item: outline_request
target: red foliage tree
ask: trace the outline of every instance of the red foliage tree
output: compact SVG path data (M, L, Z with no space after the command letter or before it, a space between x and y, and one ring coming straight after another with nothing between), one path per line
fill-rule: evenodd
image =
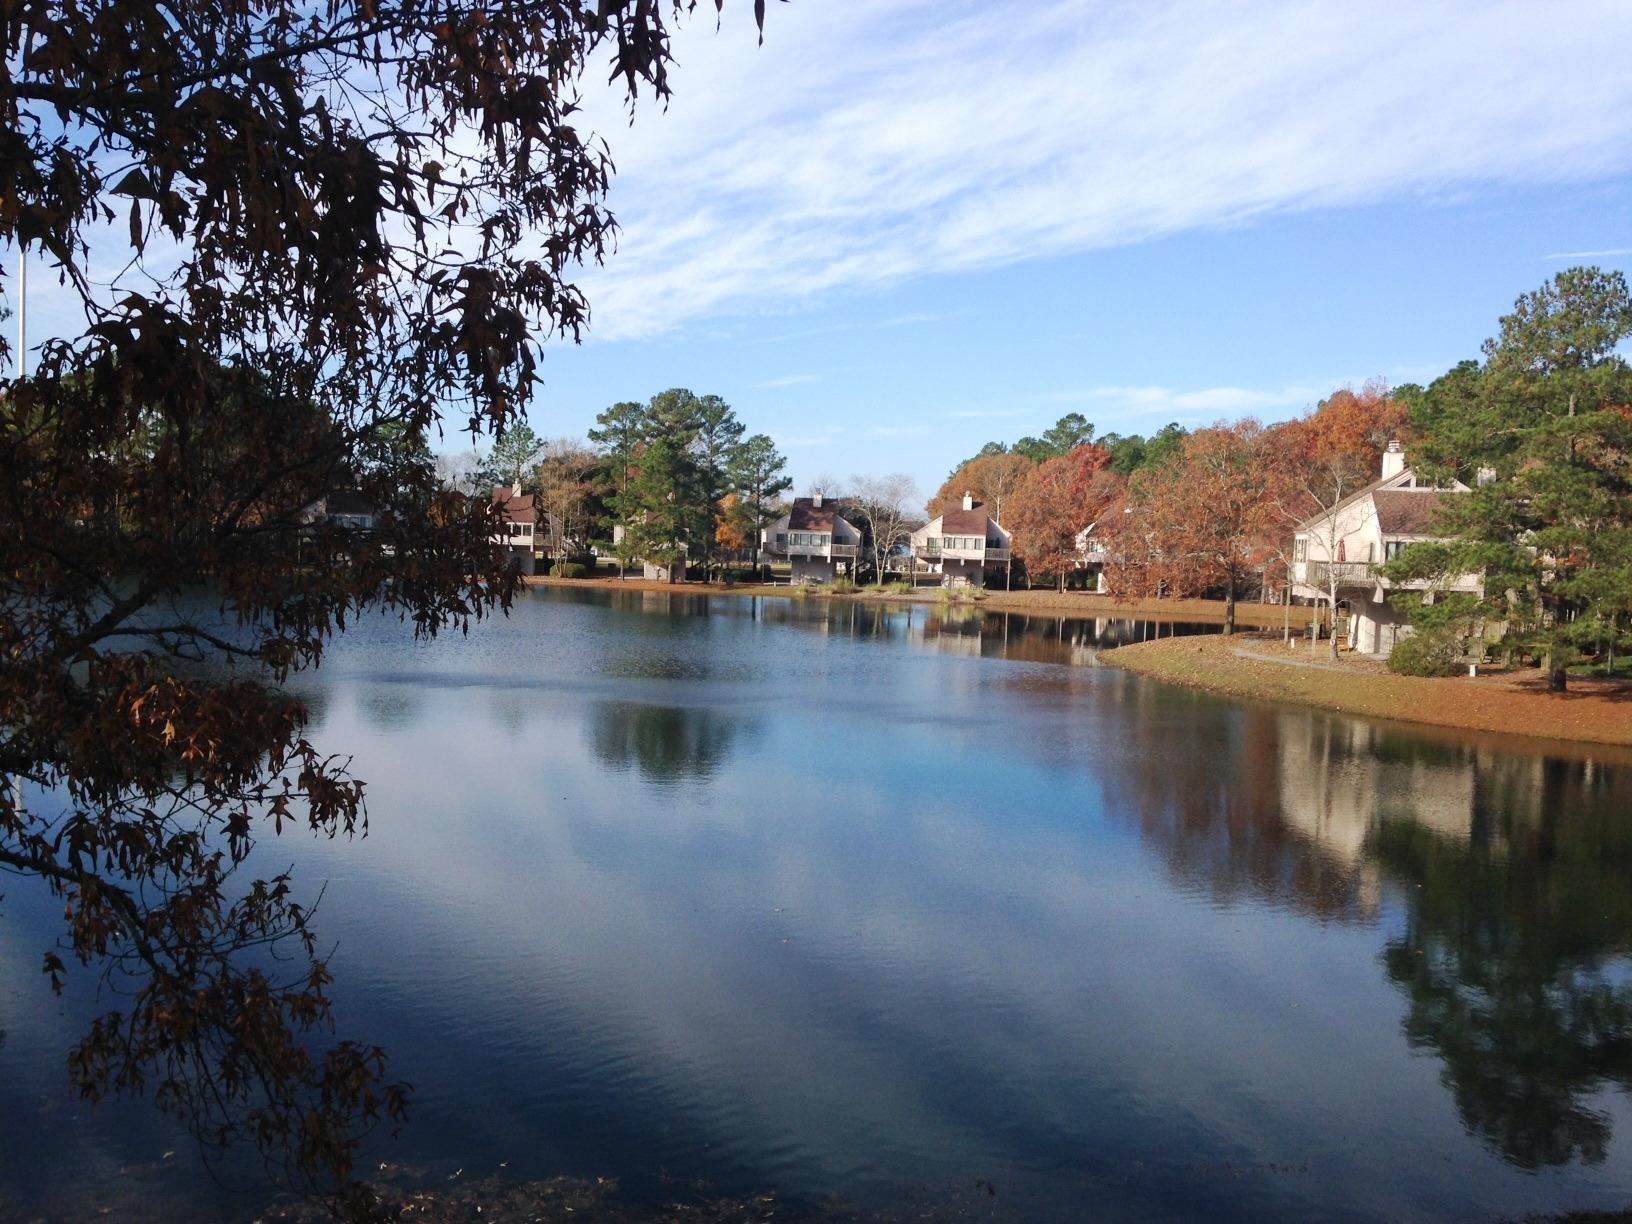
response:
M1236 602L1243 588L1272 560L1278 538L1286 531L1284 459L1267 432L1252 419L1191 432L1169 462L1136 473L1129 486L1125 514L1120 516L1108 566L1119 594L1141 589L1179 596L1198 596L1221 590L1225 601L1225 633L1234 632Z
M1121 491L1122 479L1110 470L1111 453L1097 445L1085 445L1037 465L1011 496L1006 526L1012 531L1015 551L1026 564L1028 576L1055 578L1063 589L1065 577L1076 564L1078 535L1093 522Z

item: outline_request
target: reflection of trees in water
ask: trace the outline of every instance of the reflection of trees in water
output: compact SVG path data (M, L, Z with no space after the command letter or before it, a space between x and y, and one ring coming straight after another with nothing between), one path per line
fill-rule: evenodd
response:
M593 751L604 764L614 767L634 766L649 780L664 781L709 777L725 759L739 738L758 728L741 716L707 708L677 707L625 702L602 702L595 707L589 732Z
M1632 769L1494 751L1313 713L1242 709L1225 718L1193 720L1181 752L1171 740L1185 697L1126 689L1128 750L1107 783L1111 809L1135 821L1181 885L1227 902L1252 897L1326 918L1365 918L1376 913L1383 890L1397 890L1405 909L1404 931L1388 940L1382 957L1387 976L1407 997L1404 1032L1413 1047L1435 1053L1465 1126L1504 1159L1525 1169L1606 1158L1611 1118L1591 1101L1605 1087L1632 1089Z
M1390 819L1379 828L1375 855L1388 877L1403 886L1407 909L1406 929L1388 943L1383 958L1388 976L1408 997L1405 1033L1413 1046L1436 1053L1464 1124L1506 1160L1523 1168L1605 1159L1611 1120L1589 1098L1604 1087L1632 1088L1632 979L1626 959L1632 938L1632 774L1575 762L1530 763L1512 757L1481 770L1473 838L1455 840L1411 821Z

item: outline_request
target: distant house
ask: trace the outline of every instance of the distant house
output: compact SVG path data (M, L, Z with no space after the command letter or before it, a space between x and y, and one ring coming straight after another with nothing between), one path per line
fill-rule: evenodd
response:
M984 503L976 500L966 491L959 506L948 509L911 535L914 561L941 577L944 586L985 586L989 572L1008 567L1011 557L1011 534L990 518Z
M524 575L536 574L541 563L546 563L554 541L554 519L546 512L542 512L534 495L523 493L519 482L510 487L494 487L491 502L500 508L503 522L500 529L492 538L492 542L505 548L515 568Z
M1105 573L1106 551L1105 543L1098 531L1100 524L1096 522L1090 524L1076 535L1075 542L1075 568L1085 572L1094 581L1094 589L1103 594L1107 589Z
M344 490L326 494L304 508L301 515L302 523L310 526L323 525L355 530L373 530L377 525L378 511L372 502L355 491Z
M1378 574L1378 566L1395 557L1408 544L1436 539L1431 526L1444 499L1470 492L1467 486L1455 481L1443 486L1419 481L1398 442L1391 442L1383 456L1381 478L1352 495L1330 512L1323 512L1299 525L1294 533L1293 596L1320 602L1329 598L1329 578L1336 577L1338 596L1337 620L1348 612L1348 645L1361 653L1387 657L1396 642L1411 632L1403 612L1388 605L1390 591L1430 589L1482 593L1483 577L1475 574L1458 575L1448 585L1423 581L1397 583Z
M829 583L841 575L854 575L862 541L861 531L843 517L838 503L819 494L794 500L787 514L762 531L762 547L774 557L790 561L793 583Z

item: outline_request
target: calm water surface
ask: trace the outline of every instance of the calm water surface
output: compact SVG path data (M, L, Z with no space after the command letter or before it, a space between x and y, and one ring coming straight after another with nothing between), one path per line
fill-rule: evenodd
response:
M411 1128L382 1153L428 1170L617 1176L634 1196L668 1194L666 1178L870 1205L940 1204L990 1182L985 1209L1015 1220L1497 1219L1536 1211L1632 1205L1632 768L1601 753L1542 752L1280 708L1226 703L1092 666L1096 647L1172 628L795 601L533 590L509 620L422 645L393 623L364 624L306 681L318 744L351 755L370 788L372 835L350 846L287 838L261 847L263 871L294 861L308 887L329 879L320 925L335 954L343 1028L382 1042L416 1092ZM0 1197L18 1209L68 1213L79 1195L139 1192L247 1212L254 1192L204 1178L195 1152L143 1103L88 1110L69 1097L61 1057L91 1000L51 1000L37 969L51 903L9 880L0 927Z

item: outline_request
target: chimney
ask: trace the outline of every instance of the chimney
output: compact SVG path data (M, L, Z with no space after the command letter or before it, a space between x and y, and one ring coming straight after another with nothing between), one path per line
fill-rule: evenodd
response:
M817 492L813 494L811 499L813 508L818 509L822 508L823 502L823 493Z
M513 482L512 496L518 498L522 495L522 485L519 477Z
M973 498L971 493L967 491L963 494L962 503L962 509L970 512L973 508Z
M1390 440L1382 457L1381 478L1387 480L1400 474L1405 469L1405 455L1401 443L1397 440Z

